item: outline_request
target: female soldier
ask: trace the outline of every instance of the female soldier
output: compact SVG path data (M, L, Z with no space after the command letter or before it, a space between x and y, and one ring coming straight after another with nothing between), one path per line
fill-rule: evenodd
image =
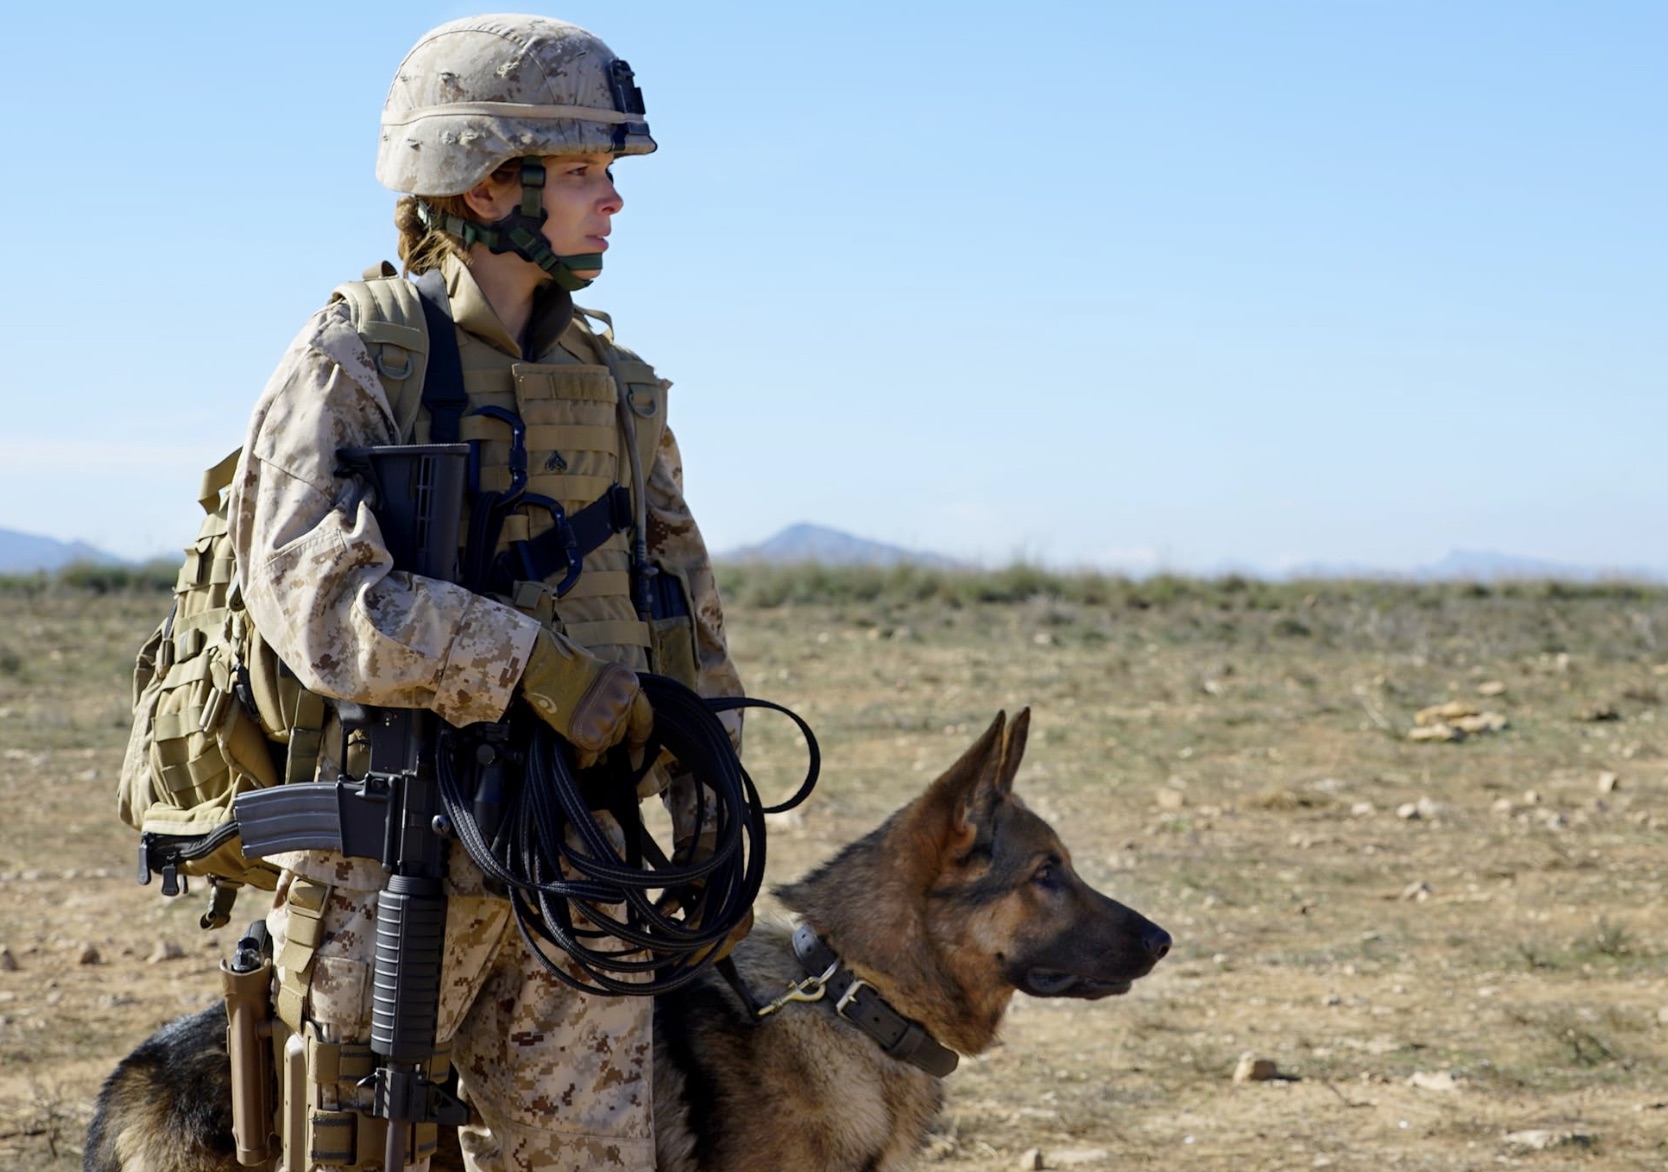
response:
M449 302L468 402L456 427L477 449L479 490L498 492L524 474L524 500L556 501L570 516L599 500L625 501L623 528L587 554L575 583L565 562L501 571L480 592L398 570L359 484L339 473L337 451L350 447L428 441L436 431L430 410L395 393L410 364L397 329L365 327L364 303L408 291L374 279L349 287L310 320L284 356L255 410L233 488L230 522L248 610L262 634L307 687L330 697L392 708L425 708L454 725L499 720L518 695L585 758L646 739L653 718L635 673L649 668L679 677L706 696L739 694L707 554L682 496L680 454L665 421L666 381L575 312L569 293L597 277L620 200L610 168L616 158L655 150L630 68L589 32L554 19L486 15L449 23L425 35L398 68L383 113L377 178L399 193L400 256L410 274L438 272ZM578 995L537 964L473 861L452 846L438 1038L448 1040L471 1117L460 1138L470 1169L651 1168L649 1000ZM276 945L278 1017L308 1048L309 1156L286 1167L381 1166L371 1154L359 1057L369 1030L376 904L384 876L376 861L308 850L274 858L285 869L268 922ZM492 559L552 528L553 509L508 513ZM648 578L660 600L648 622L632 587ZM317 775L334 781L337 765L326 750ZM674 816L695 800L673 788Z

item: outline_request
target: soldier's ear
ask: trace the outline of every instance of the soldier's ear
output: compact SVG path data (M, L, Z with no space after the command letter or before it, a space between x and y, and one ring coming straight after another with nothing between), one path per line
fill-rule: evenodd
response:
M520 189L519 170L512 168L500 167L469 190L462 197L467 208L482 222L491 223L508 215L519 205L521 193Z

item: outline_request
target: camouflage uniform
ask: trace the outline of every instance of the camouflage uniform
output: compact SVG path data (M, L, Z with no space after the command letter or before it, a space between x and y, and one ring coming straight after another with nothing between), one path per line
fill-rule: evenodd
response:
M342 302L317 312L289 347L256 407L232 491L231 526L249 612L279 655L314 691L373 705L426 708L455 725L499 719L509 706L541 623L507 603L447 583L397 572L353 481L336 475L336 449L420 438L399 436L382 381ZM582 997L551 977L528 954L505 900L487 894L479 870L455 843L449 865L446 958L438 1038L454 1038L454 1058L473 1113L462 1138L471 1169L652 1168L649 999ZM306 1019L325 1042L363 1040L368 1034L376 899L385 874L375 861L307 850L274 858L285 870L270 917L280 974L280 1014ZM681 462L676 441L667 429L645 474L649 557L687 582L694 625L696 689L704 695L740 695L740 682L727 651L718 596L704 544L683 498ZM462 263L444 263L461 348L489 346L511 361L524 358ZM567 315L567 297L540 298L528 332L531 363L592 363L595 343ZM322 1094L350 1108L358 1089L345 1083ZM604 647L595 652L646 667L630 647ZM692 806L686 782L667 797L676 814ZM336 765L327 752L319 775L333 779ZM294 917L304 914L312 923L298 933ZM529 443L531 466L546 458Z

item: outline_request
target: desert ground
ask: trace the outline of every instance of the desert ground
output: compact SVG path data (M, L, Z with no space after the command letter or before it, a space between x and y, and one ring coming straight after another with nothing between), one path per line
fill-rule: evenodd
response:
M1022 569L993 574L726 570L732 643L751 692L791 705L815 725L825 753L824 781L806 807L772 821L769 874L787 880L869 828L949 765L999 709L1033 708L1033 734L1017 791L1059 828L1085 878L1169 928L1176 948L1130 995L1091 1004L1016 999L1000 1045L949 1077L947 1111L921 1166L951 1170L1042 1168L1308 1169L1651 1169L1668 1167L1668 592L1619 586L1382 584L1056 578ZM0 1171L75 1169L93 1095L116 1059L159 1023L212 1001L230 932L200 932L201 889L173 902L134 882L136 836L117 821L113 790L125 739L131 655L167 603L158 593L19 580L0 585L0 811ZM750 716L745 762L767 796L791 789L803 758L789 724Z

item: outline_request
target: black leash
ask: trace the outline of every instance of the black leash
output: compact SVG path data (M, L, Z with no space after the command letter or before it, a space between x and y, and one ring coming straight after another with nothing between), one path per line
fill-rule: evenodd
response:
M552 975L578 991L602 995L655 996L684 986L709 964L717 948L746 918L762 886L765 866L765 814L791 809L811 794L820 768L820 749L808 724L789 709L770 701L741 697L707 700L668 677L639 673L656 716L643 770L633 771L615 755L611 762L582 772L574 770L571 748L541 721L534 721L524 780L508 800L499 832L489 837L478 822L462 757L478 746L465 729L450 733L437 764L446 813L460 842L484 873L507 889L517 926L529 948ZM715 850L700 863L662 853L642 829L635 784L664 748L707 794L696 809L712 808ZM788 801L765 807L716 714L745 707L783 712L795 722L807 742L810 763L805 779ZM594 812L608 812L626 836L623 857ZM699 840L705 827L698 821L693 838ZM552 953L564 954L575 974Z
M708 701L667 677L639 674L657 718L642 770L634 772L619 756L579 775L569 746L541 721L530 719L530 744L520 787L505 785L514 756L502 725L488 731L446 730L435 765L451 830L484 873L507 890L521 935L548 972L584 993L654 996L691 981L750 911L764 880L766 814L794 808L809 796L820 769L820 750L809 724L781 704L744 697ZM616 484L590 505L567 516L555 501L526 495L524 425L512 412L482 408L512 428L511 491L501 495L477 493L465 557L465 582L477 591L560 575L559 595L574 583L585 555L631 525L630 494ZM666 856L642 827L635 785L665 747L710 796L718 846L700 863ZM808 746L809 771L793 797L764 808L716 713L745 707L783 712L796 723ZM435 269L416 279L430 350L422 397L435 443L455 442L468 401L444 277ZM493 557L504 512L523 504L546 508L554 523L549 531ZM606 810L625 836L623 857L592 813ZM560 965L549 949L566 954L579 976ZM483 770L483 753L497 763ZM486 803L477 789L494 790Z

